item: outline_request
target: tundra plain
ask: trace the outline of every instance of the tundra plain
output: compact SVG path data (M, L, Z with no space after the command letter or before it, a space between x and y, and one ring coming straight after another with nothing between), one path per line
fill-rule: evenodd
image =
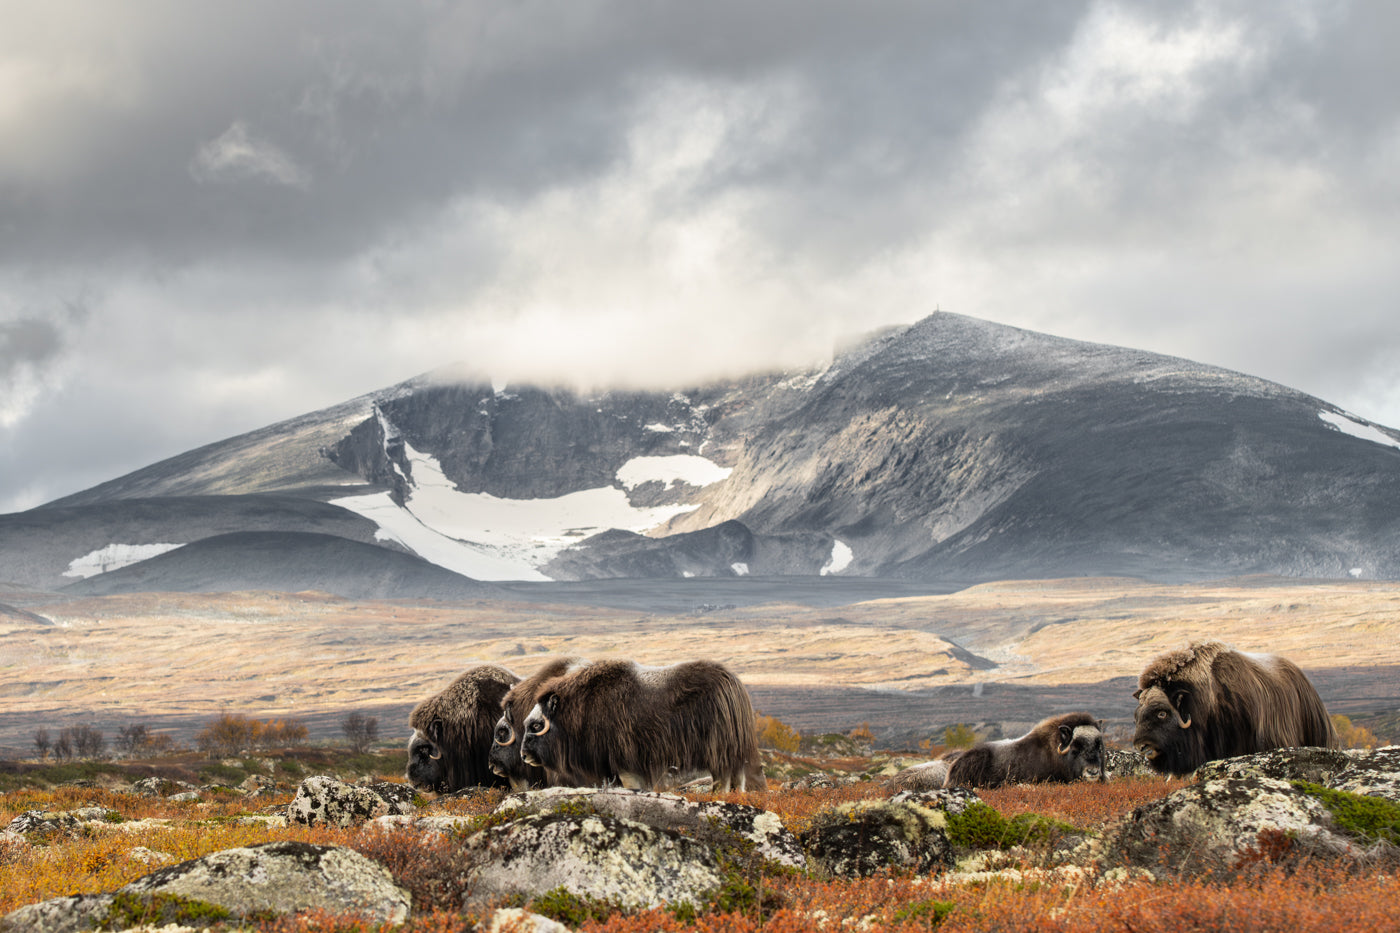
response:
M493 600L453 602L349 600L317 593L141 594L74 599L0 590L0 756L29 755L35 729L87 724L114 736L121 726L139 722L184 742L221 711L265 719L294 717L310 727L312 739L338 737L340 721L352 710L378 716L384 739L407 738L407 711L470 665L497 662L525 676L548 656L625 657L656 665L704 657L729 664L750 688L757 708L807 732L845 731L866 723L880 745L908 748L954 723L980 724L989 734L1010 734L1050 713L1087 708L1124 736L1131 719L1136 674L1152 656L1192 640L1216 638L1243 650L1283 654L1308 672L1333 713L1361 716L1400 709L1400 582L1239 579L1188 585L1159 585L1118 578L989 583L945 595L904 596L832 605L829 590L817 606L800 602L660 604L650 609Z

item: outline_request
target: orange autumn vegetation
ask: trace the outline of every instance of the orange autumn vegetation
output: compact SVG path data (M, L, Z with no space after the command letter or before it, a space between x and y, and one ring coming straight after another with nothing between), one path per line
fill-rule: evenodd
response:
M580 933L786 933L851 930L928 931L1060 931L1117 930L1126 933L1163 933L1180 930L1256 933L1337 933L1394 928L1394 905L1400 902L1400 880L1391 866L1348 870L1321 862L1279 862L1263 857L1235 877L1077 886L1057 881L950 883L941 876L882 875L856 880L828 879L791 874L748 875L755 894L742 909L683 917L664 908L579 922ZM128 797L93 789L65 788L51 791L26 791L0 796L0 820L30 809L54 810L96 805L118 810L126 821L148 821L123 829L122 824L0 857L0 912L62 894L109 890L152 870L130 852L138 845L184 859L230 847L284 839L351 846L379 861L414 895L415 913L401 933L468 933L480 918L458 910L466 868L452 840L370 830L270 826L261 822L239 822L249 803L237 797L201 805ZM980 792L983 799L1006 816L1035 812L1094 830L1183 785L1183 781L1129 779L1101 784L1020 786ZM839 787L707 796L771 809L791 830L802 831L818 811L847 801L882 797L888 791L869 782ZM265 933L390 933L387 927L319 912L262 923ZM498 791L475 801L453 801L445 812L488 813L502 797Z

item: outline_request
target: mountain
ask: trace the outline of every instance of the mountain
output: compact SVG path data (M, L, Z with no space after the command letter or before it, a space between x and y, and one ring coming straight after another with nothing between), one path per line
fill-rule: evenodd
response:
M1073 341L941 312L910 326L888 329L842 349L828 366L659 392L578 392L525 386L500 388L432 374L252 433L201 448L25 513L0 517L0 581L85 592L107 585L156 585L136 568L178 556L140 549L178 543L193 561L193 543L236 532L327 533L360 544L355 561L397 561L411 553L457 576L451 586L471 590L473 580L583 580L761 575L893 578L950 588L993 579L1122 575L1169 582L1248 574L1400 579L1400 435L1295 390L1236 372L1142 351ZM179 573L180 586L231 587L236 580L303 589L299 580L334 581L331 549L311 546L284 553L279 577L238 575L257 550L245 545ZM126 564L76 583L72 574Z

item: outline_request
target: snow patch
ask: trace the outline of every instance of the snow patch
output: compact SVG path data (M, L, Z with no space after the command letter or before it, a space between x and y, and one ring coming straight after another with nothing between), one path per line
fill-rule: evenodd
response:
M1400 441L1374 427L1359 422L1339 413L1327 411L1323 411L1318 414L1320 419L1347 435L1375 443L1400 449Z
M1351 577L1355 579L1358 579L1362 577L1364 573L1364 569L1359 567L1351 568L1348 572Z
M703 457L696 455L677 454L668 456L638 457L631 459L616 472L616 479L629 491L649 481L659 481L668 486L677 481L696 487L703 487L724 480L732 473L732 469L723 467Z
M68 569L62 573L64 577L87 578L149 559L183 546L183 543L123 544L112 543L104 547L71 561Z
M831 554L827 562L819 571L822 576L840 573L849 567L853 559L853 551L846 543L835 539Z
M548 580L539 569L565 548L587 536L612 528L642 533L694 508L681 503L640 509L631 505L623 488L603 487L545 499L504 499L485 493L464 493L457 490L436 459L404 443L404 453L411 466L404 508L397 506L387 492L341 498L332 502L370 519L378 525L377 539L395 541L432 563L478 580ZM636 457L618 470L617 479L628 489L652 479L668 483L677 479L700 487L728 476L730 471L698 456ZM397 436L386 423L385 437Z
M674 433L676 428L660 423L646 424L644 429L650 432L659 433Z
M746 562L736 562L730 565L730 569L734 572L736 576L745 576L749 575L749 568Z

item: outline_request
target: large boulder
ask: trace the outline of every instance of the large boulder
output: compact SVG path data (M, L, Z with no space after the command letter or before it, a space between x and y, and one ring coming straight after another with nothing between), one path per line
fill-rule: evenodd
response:
M0 933L70 933L97 928L119 929L148 924L233 921L314 910L357 915L375 923L401 923L407 918L410 906L408 893L397 887L386 869L349 848L279 841L255 847L230 849L157 870L108 894L59 898L23 907L0 919Z
M906 799L899 801L857 801L819 812L799 838L813 860L830 875L842 877L864 876L886 868L906 869L922 873L944 869L953 864L954 852L946 832L946 814L937 805L925 805L923 801Z
M1297 780L1329 785L1336 774L1353 764L1353 758L1347 751L1317 747L1288 747L1273 749L1252 754L1208 762L1196 770L1195 775L1199 781L1248 778L1266 778L1285 781Z
M482 902L512 896L536 897L562 888L568 894L609 902L630 910L688 903L698 908L708 903L723 884L724 874L712 848L698 840L605 814L557 811L531 814L478 832L463 843L476 867L469 878L469 901Z
M413 802L415 793L410 786L388 782L377 782L365 786L348 784L326 776L313 776L304 780L286 810L288 823L345 827L387 815L410 815L418 812Z
M1347 766L1333 774L1329 785L1335 789L1367 796L1381 797L1400 803L1400 746L1389 746L1372 751L1353 753Z
M1262 776L1211 780L1187 786L1158 801L1140 806L1128 817L1109 827L1088 853L1105 869L1143 869L1160 878L1202 871L1231 871L1264 859L1306 855L1360 856L1363 848L1338 827L1324 803L1292 783Z
M497 808L497 813L548 813L580 807L662 830L684 833L721 849L739 847L752 850L759 858L788 867L806 868L806 860L801 844L795 835L785 828L777 815L756 807L720 802L697 802L675 794L635 791L619 788L550 788L509 795Z

